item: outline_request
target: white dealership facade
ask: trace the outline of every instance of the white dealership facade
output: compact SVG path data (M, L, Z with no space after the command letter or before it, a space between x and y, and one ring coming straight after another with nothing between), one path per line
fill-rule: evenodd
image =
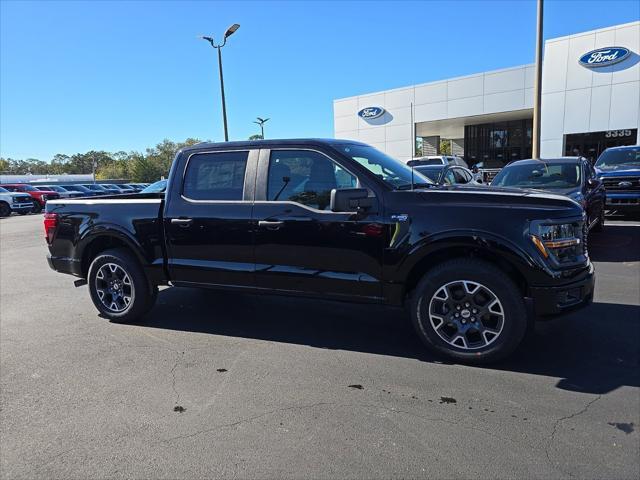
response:
M435 154L444 146L465 157L469 164L482 163L486 166L499 166L511 160L530 157L533 101L534 65L525 65L335 100L334 105L334 137L364 141L397 158L407 160L419 154ZM605 147L626 144L638 144L640 123L640 21L624 24L545 41L543 64L541 125L541 157L551 157L578 153L595 158ZM580 60L592 58L584 55L600 49L596 56L614 57L615 61L607 61L608 66L594 66ZM622 52L616 60L616 49Z

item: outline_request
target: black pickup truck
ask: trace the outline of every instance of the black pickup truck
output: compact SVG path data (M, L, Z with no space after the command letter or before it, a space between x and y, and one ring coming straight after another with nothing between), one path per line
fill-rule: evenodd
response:
M165 193L117 195L48 201L44 223L49 252L48 263L54 270L79 277L75 285L88 284L92 301L103 316L114 321L129 322L151 310L160 285L229 289L247 292L298 295L407 307L418 334L429 348L456 360L480 363L504 358L518 346L533 319L552 316L591 303L595 274L586 249L586 229L582 207L566 197L529 191L469 186L438 186L403 163L367 145L353 141L301 139L199 144L179 151L173 163Z

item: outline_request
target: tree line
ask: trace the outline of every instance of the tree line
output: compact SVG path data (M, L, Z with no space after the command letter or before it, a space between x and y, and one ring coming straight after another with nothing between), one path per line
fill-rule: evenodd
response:
M96 179L127 179L134 182L152 182L157 180L162 176L167 176L172 162L177 151L181 148L199 143L199 139L189 138L182 142L174 142L166 139L154 146L146 149L144 153L134 151L128 152L120 151L113 153L102 151L92 151L70 155L62 154L56 154L49 162L32 158L21 160L9 158L0 158L0 173L10 175L38 174L47 175L72 174L92 174L94 162L96 164Z

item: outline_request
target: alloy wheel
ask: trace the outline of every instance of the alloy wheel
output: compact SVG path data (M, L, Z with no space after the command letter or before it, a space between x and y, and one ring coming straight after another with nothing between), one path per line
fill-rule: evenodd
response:
M134 298L134 288L129 275L122 267L114 263L106 263L99 268L95 278L95 285L97 294L100 301L105 308L114 313L120 313L125 311L131 304Z
M503 329L505 315L503 306L495 293L483 284L467 280L456 280L440 287L431 298L429 305L429 320L434 330L441 339L450 345L465 350L474 350L486 347L496 341Z

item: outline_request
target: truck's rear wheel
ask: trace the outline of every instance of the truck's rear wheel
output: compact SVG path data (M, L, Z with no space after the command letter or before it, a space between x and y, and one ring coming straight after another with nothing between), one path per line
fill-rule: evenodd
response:
M34 200L33 205L33 207L31 211L32 213L37 214L41 212L42 211L42 207L40 203L36 200Z
M427 273L418 285L411 298L411 310L412 320L418 334L427 347L437 353L458 361L473 363L483 363L500 360L512 353L521 342L527 329L527 316L522 294L511 279L500 270L487 262L471 259L459 259L449 261L435 267Z
M138 261L126 249L111 249L100 253L91 263L88 275L88 285L93 303L103 316L112 321L125 323L133 321L143 315L154 306L157 295L157 287L150 285Z

